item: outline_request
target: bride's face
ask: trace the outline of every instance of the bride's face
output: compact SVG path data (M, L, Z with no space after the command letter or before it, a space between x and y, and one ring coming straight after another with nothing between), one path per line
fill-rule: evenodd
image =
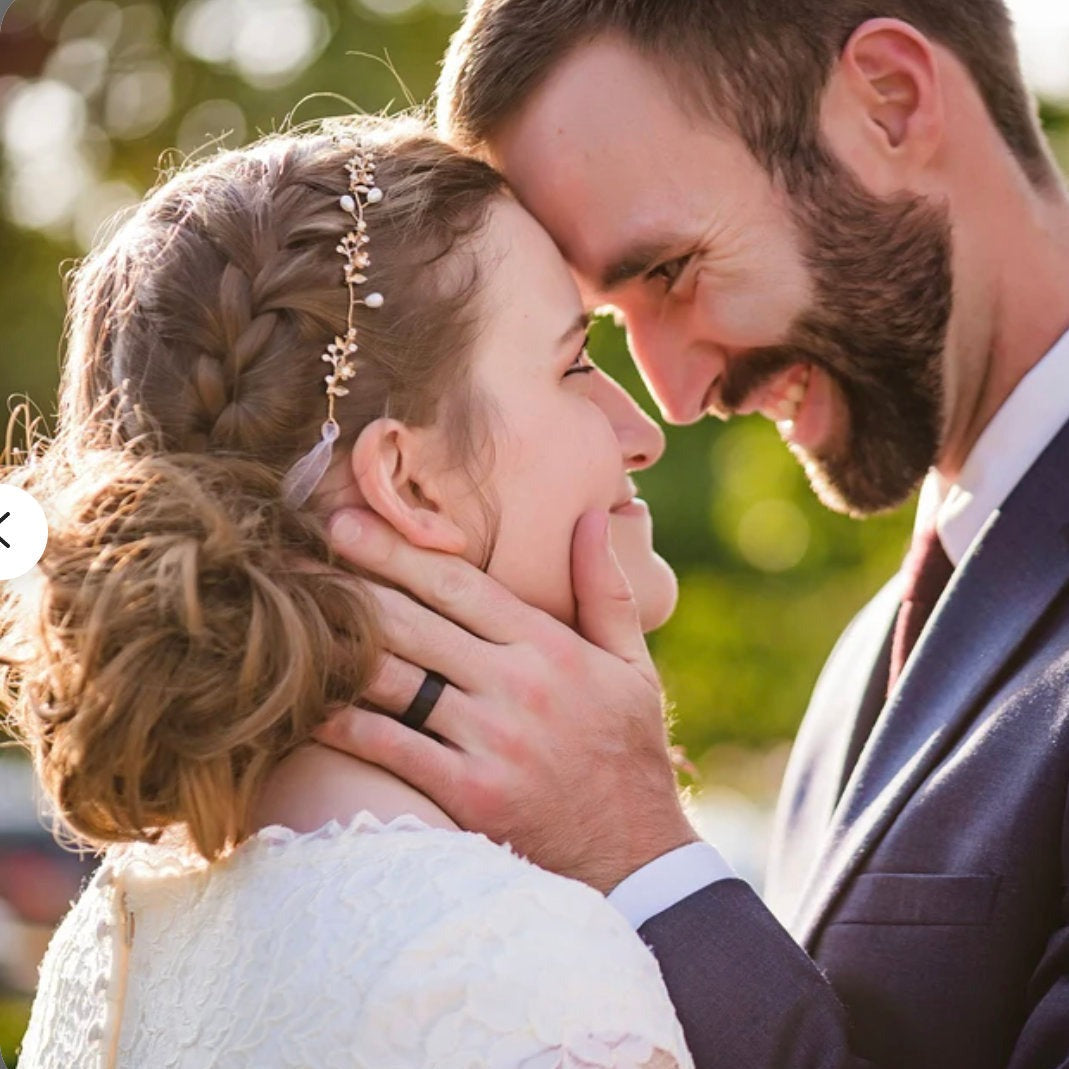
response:
M585 351L586 319L575 283L555 245L539 224L516 202L502 197L493 208L479 251L484 278L481 328L472 357L471 377L488 411L493 444L484 460L489 475L483 484L496 508L488 572L524 600L573 625L576 619L571 577L571 542L577 519L589 509L609 509L611 544L633 590L646 631L664 623L674 607L678 587L672 570L653 550L651 518L627 473L649 467L663 454L663 433L621 386L592 364ZM451 511L470 537L465 555L475 561L486 542L486 515L469 483L466 493L457 485Z

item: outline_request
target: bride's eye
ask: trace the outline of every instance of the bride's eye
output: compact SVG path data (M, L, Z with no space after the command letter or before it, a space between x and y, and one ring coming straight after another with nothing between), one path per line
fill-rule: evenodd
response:
M589 340L589 335L584 341L583 346L573 362L564 373L564 377L577 374L586 374L595 370L596 366L590 359L587 348Z

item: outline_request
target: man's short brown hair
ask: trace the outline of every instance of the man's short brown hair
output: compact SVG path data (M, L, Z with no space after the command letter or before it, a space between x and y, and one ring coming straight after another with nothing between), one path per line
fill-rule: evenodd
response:
M685 96L730 124L769 173L780 176L792 191L819 162L819 106L826 81L837 58L853 31L870 17L889 17L903 20L954 53L970 73L1001 136L1035 186L1051 185L1057 173L1041 131L1033 101L1021 77L1012 21L1002 0L741 0L471 0L463 25L452 40L439 84L439 121L445 134L470 149L480 148L530 97L562 59L579 45L603 34L621 37L653 60Z

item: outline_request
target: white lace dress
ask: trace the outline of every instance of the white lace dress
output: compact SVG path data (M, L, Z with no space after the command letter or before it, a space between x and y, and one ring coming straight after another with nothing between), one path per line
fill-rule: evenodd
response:
M276 826L265 829L213 866L170 847L139 844L113 848L55 934L48 949L19 1065L21 1069L486 1069L640 1069L686 1069L693 1066L654 958L623 918L592 888L547 873L480 835L432 828L411 815L384 824L365 812L344 827L336 822L304 835Z

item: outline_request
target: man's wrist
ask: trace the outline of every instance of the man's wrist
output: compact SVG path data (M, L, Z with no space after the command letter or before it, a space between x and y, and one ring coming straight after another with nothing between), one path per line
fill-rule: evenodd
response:
M621 912L636 930L654 916L667 910L692 894L719 880L736 878L736 873L715 848L695 837L689 841L657 856L619 882L606 896L608 901Z
M605 893L610 894L614 893L617 887L624 883L637 873L655 864L661 859L685 847L702 842L701 836L688 824L685 829L681 829L678 834L672 837L665 836L644 849L633 843L629 856L631 861L627 873L620 874Z

